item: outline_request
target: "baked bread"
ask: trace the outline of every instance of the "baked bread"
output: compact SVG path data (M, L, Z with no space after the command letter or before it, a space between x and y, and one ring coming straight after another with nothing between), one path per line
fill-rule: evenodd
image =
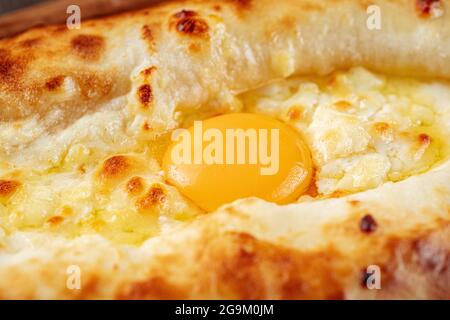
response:
M450 169L448 139L450 135L450 41L450 1L327 0L262 0L192 1L171 2L139 11L83 22L81 30L68 30L64 25L33 29L15 37L0 40L0 298L115 299L389 299L393 298L446 299L450 298ZM214 212L204 212L163 179L160 163L169 132L189 121L237 111L266 113L289 123L306 133L316 167L316 191L289 205L278 205L255 198L242 199L225 205ZM381 272L381 289L369 290L366 284L368 266L377 265ZM381 29L368 28L368 5L380 11ZM70 285L73 266L80 269L81 286ZM329 134L350 138L344 147ZM339 124L335 132L321 132L333 123ZM380 151L384 142L390 152Z

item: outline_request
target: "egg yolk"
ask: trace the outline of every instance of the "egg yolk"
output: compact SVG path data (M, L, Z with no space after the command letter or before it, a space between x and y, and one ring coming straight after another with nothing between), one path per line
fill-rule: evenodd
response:
M286 204L294 201L309 188L313 171L310 152L298 132L288 125L267 116L242 113L235 113L215 117L202 121L196 121L189 129L177 129L172 134L172 140L162 160L167 182L177 187L179 191L206 211L212 211L225 204L235 200L252 196L280 204Z

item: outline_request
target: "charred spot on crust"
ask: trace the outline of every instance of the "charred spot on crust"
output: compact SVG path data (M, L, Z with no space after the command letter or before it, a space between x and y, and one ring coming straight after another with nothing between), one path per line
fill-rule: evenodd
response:
M51 29L51 31L55 33L59 33L67 31L68 29L66 25L56 25L58 26L53 26Z
M147 193L140 199L136 202L136 205L139 211L145 211L152 208L157 205L161 205L164 201L166 199L166 195L164 191L160 186L156 185L151 187Z
M79 35L72 38L71 42L71 46L76 55L77 55L83 59L88 60L97 60L100 56L105 44L104 40L101 36L93 35Z
M361 231L364 233L371 233L377 230L378 225L374 218L369 214L366 214L365 216L361 218L359 226Z
M251 6L252 0L229 0L229 1L237 6L237 8L245 9L249 9Z
M442 16L443 12L443 5L441 0L416 0L416 8L419 14L419 16L426 18L431 17L437 17Z
M12 195L17 189L20 185L20 183L16 181L12 180L0 180L0 197L7 197Z
M130 164L128 160L125 156L119 156L114 156L106 160L103 165L101 172L101 175L106 178L114 178L120 176L127 171L127 170L130 166Z
M143 25L141 29L142 39L144 39L149 44L149 48L153 50L155 45L153 32L149 25Z
M138 96L139 100L142 104L146 106L152 101L153 97L153 95L151 87L149 84L142 84L138 89Z
M204 20L191 18L181 19L177 24L177 29L178 31L186 34L197 35L201 35L207 32L208 30L208 26Z
M11 85L18 83L20 76L23 74L27 60L25 56L19 56L15 57L8 51L10 50L0 48L0 83L4 82Z
M25 48L31 48L37 46L40 42L41 44L42 38L29 38L31 39L27 39L20 42L20 45Z
M197 14L195 11L189 10L184 10L184 9L179 12L175 14L174 13L174 17L179 18L177 19L182 19L191 18L198 15Z
M186 299L188 295L186 290L179 288L179 285L174 285L169 282L166 278L157 276L153 276L147 280L135 282L131 284L122 292L118 294L118 299L132 299L155 298L159 298L163 297L166 299Z
M49 223L53 225L60 224L64 219L64 217L60 216L54 216L50 218L46 221Z
M141 193L143 189L144 185L143 184L142 178L138 177L133 177L127 182L126 187L127 192L131 195L136 195Z
M145 69L140 72L142 76L147 77L151 75L156 69L155 65L150 67Z
M45 86L49 91L53 91L59 88L63 83L65 76L60 75L60 76L53 77L46 81Z
M197 13L193 11L187 10L183 10L173 15L176 20L175 29L179 32L183 34L195 36L202 36L207 33L209 28L207 23L203 19L199 18Z
M3 79L7 79L5 80L12 78L15 70L16 66L14 62L6 52L6 50L0 50L0 77Z

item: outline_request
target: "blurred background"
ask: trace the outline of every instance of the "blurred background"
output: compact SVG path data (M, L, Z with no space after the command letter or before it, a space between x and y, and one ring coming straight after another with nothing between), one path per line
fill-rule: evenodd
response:
M14 35L32 27L53 24L64 23L69 15L66 11L68 6L73 5L78 5L81 10L81 20L115 13L127 10L138 9L164 0L0 0L0 38Z
M9 11L15 10L22 7L23 6L25 6L41 2L43 2L39 0L0 0L0 14L3 14Z

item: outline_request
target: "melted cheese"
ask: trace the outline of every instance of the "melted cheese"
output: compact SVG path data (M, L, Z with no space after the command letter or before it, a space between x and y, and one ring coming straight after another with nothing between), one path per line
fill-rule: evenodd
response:
M147 238L170 229L204 212L189 201L174 187L165 183L160 162L169 142L169 134L148 126L146 116L138 114L134 107L124 108L125 104L133 104L127 97L120 97L96 113L85 116L70 126L53 134L44 129L46 124L33 119L20 122L0 124L0 192L0 237L18 230L40 230L72 236L89 233L98 233L115 242L137 244ZM450 133L450 85L443 82L418 81L409 79L380 76L360 68L319 78L303 78L297 77L279 81L231 98L229 112L242 111L269 115L292 125L303 136L311 151L315 168L316 199L366 190L390 181L397 181L428 170L442 162L449 155L448 137ZM203 108L201 112L179 110L173 120L188 127L194 120L212 116L216 110ZM289 67L281 65L282 70Z
M296 78L281 81L249 93L244 94L243 98L249 111L268 114L290 123L303 133L310 145L316 168L316 186L320 195L344 194L374 188L388 181L397 181L425 171L444 159L448 153L448 143L445 138L449 125L444 119L449 119L450 105L443 100L450 92L450 88L447 84L434 82L416 81L409 79L379 76L361 68L356 68L346 72L337 73L325 78Z

